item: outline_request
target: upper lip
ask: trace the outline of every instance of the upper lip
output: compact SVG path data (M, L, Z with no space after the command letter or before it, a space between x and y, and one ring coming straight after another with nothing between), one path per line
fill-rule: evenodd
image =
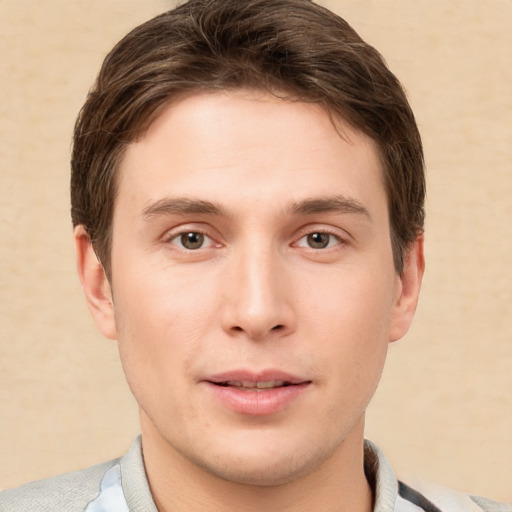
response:
M293 385L312 382L309 379L297 376L287 372L275 369L268 369L256 372L240 369L220 373L209 376L202 380L216 384L220 384L230 382L244 382L258 384L256 383L273 382L281 382Z

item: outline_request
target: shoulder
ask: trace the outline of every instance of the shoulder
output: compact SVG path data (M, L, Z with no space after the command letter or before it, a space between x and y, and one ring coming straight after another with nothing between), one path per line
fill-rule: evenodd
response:
M512 503L499 503L494 501L487 498L476 496L469 496L475 503L479 505L481 509L485 512L512 512Z
M374 444L365 439L365 473L375 493L375 503L374 512L512 512L512 503L499 503L485 498L469 495L433 484L422 481L415 481L412 487L398 480L389 462L383 452Z
M477 496L470 495L450 489L445 488L437 485L423 483L416 485L414 491L406 485L400 482L399 487L401 496L409 498L413 493L420 494L430 503L434 506L433 510L456 512L512 512L512 503L499 503L489 499Z
M102 479L106 472L119 461L113 460L83 470L65 474L39 481L28 483L17 488L7 490L0 493L0 511L5 512L19 512L23 511L38 512L60 512L64 510L68 512L83 512L90 501L98 495Z

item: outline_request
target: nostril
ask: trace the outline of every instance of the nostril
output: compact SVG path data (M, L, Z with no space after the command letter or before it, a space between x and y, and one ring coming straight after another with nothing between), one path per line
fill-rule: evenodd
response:
M277 324L268 330L264 330L260 332L258 329L245 328L239 325L233 325L230 329L232 333L236 332L240 333L241 332L245 332L251 337L258 338L262 338L267 334L271 332L280 332L285 330L285 324Z

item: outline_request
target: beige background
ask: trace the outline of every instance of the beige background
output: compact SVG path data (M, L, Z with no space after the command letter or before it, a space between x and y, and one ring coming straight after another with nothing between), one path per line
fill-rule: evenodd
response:
M424 139L428 169L427 273L416 323L406 339L392 346L382 383L368 414L368 436L382 445L400 474L424 478L498 499L512 499L512 0L381 0L349 1L333 0L323 2L349 20L364 38L379 48L408 90ZM114 343L100 339L87 312L75 274L69 217L68 170L70 135L77 112L106 52L128 29L173 4L162 0L0 0L0 213L1 217L0 260L0 488L82 467L123 453L137 432L136 407L124 383Z

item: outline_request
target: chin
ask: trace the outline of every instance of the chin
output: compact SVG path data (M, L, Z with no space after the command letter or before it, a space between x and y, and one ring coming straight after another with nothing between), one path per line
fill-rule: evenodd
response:
M260 455L259 459L252 464L251 461L246 460L227 465L223 464L205 464L203 461L203 469L213 475L226 481L245 485L256 486L276 486L286 484L295 481L312 470L308 468L310 464L305 464L290 458L285 460L271 461Z
M332 451L326 447L322 452L317 448L316 453L312 453L305 449L306 443L299 447L288 447L287 451L264 449L260 447L250 451L231 453L224 452L215 454L199 459L194 457L189 460L207 472L226 481L245 485L258 486L276 486L290 483L310 473L324 462L332 455Z

